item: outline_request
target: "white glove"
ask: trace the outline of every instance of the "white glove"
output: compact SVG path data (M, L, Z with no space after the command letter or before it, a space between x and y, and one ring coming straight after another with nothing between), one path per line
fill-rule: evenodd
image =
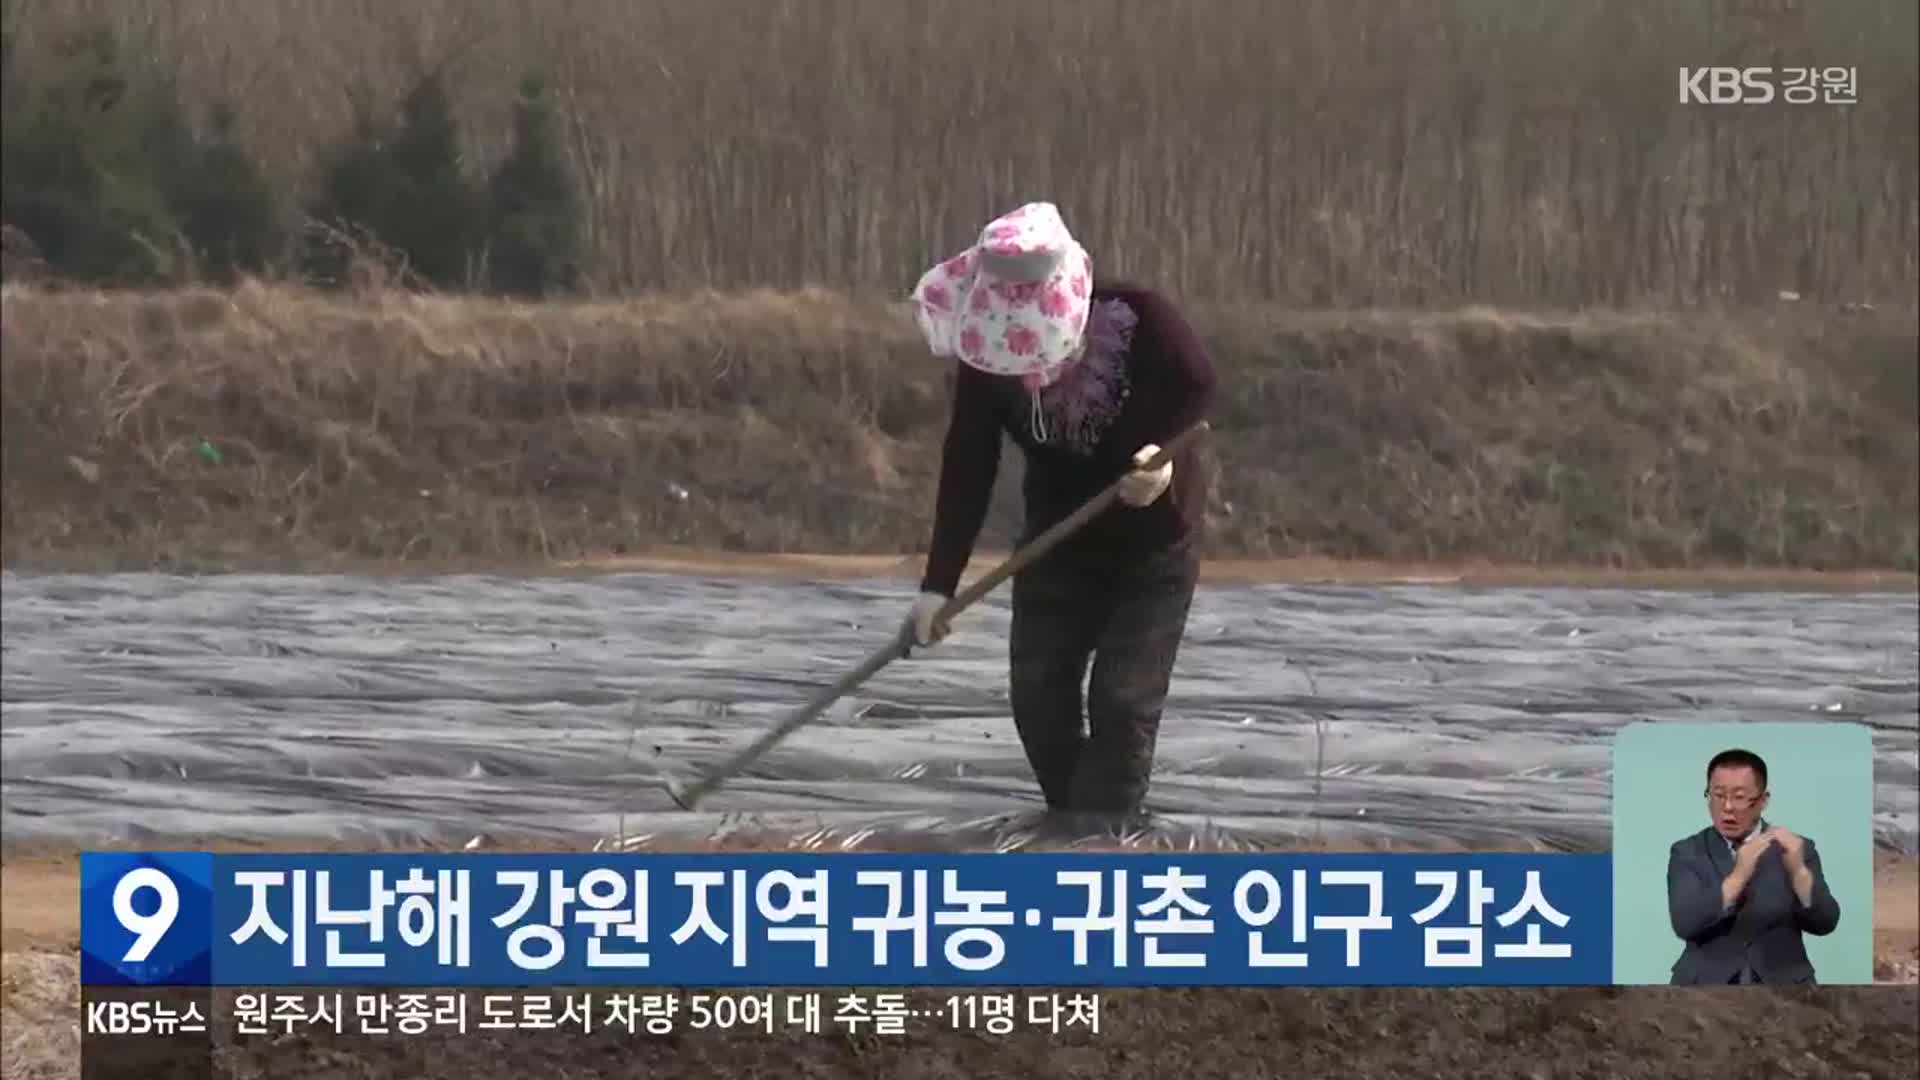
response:
M948 597L933 592L921 592L914 602L907 621L912 633L912 640L915 645L923 647L933 645L947 636L950 628L944 624L935 625L935 616L949 601Z
M1145 471L1140 468L1161 451L1156 444L1148 444L1137 451L1133 458L1134 470L1122 478L1118 492L1119 499L1131 507L1139 508L1149 505L1161 496L1170 485L1172 476L1172 462L1171 458L1157 470Z

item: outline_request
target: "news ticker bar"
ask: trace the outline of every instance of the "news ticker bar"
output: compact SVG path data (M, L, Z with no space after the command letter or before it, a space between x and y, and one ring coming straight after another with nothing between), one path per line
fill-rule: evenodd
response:
M1612 982L1611 860L1607 855L1531 854L951 853L255 854L88 852L81 860L81 958L83 985L279 987L810 986L1597 985Z
M551 1031L583 1035L601 1031L642 1038L692 1031L784 1032L902 1035L931 1027L1007 1035L1017 1030L1101 1032L1100 991L936 992L820 990L623 992L594 989L556 992L514 991L242 991L229 994L230 1006L222 1011L213 1004L209 987L184 1000L161 997L189 993L182 988L115 988L117 996L85 1002L84 1033L89 1036L262 1038L313 1034L376 1038L416 1038L484 1032Z
M217 990L211 987L83 987L81 1053L81 1080L149 1080L176 1076L212 1080L255 1048L267 1053L286 1040L332 1040L341 1048L397 1042L557 1032L566 1041L591 1036L620 1041L803 1035L912 1037L951 1031L998 1038L1023 1033L1099 1036L1107 1022L1099 990L1041 991L671 990L644 992L591 989L543 992L527 990Z

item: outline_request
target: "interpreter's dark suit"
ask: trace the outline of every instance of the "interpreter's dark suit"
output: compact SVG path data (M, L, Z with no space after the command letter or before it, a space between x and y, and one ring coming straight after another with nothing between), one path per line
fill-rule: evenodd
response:
M1841 911L1825 880L1814 841L1803 837L1804 860L1813 877L1810 904L1801 906L1779 848L1770 848L1760 857L1746 890L1730 911L1724 911L1720 888L1735 863L1732 847L1716 830L1708 828L1671 845L1667 877L1668 902L1672 929L1686 943L1671 972L1673 985L1718 985L1742 981L1769 984L1816 983L1815 972L1804 946L1803 934L1828 935L1837 927Z

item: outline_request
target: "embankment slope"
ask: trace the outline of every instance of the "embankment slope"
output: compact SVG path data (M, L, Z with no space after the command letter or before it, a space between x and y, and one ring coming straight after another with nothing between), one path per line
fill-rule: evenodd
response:
M351 562L556 564L661 550L912 554L925 546L947 379L896 304L829 293L739 293L534 304L389 293L329 295L250 283L237 289L135 294L6 287L0 356L1 557L10 568L312 568ZM1585 567L1915 570L1920 517L1914 314L1787 309L1757 314L1422 312L1314 312L1194 304L1191 313L1221 372L1208 548L1215 557ZM1017 455L1009 455L982 547L1005 547L1017 517Z

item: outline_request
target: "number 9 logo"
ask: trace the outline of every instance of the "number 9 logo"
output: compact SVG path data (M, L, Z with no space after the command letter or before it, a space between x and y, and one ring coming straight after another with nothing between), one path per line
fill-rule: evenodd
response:
M135 936L135 940L122 958L122 962L142 962L160 942L178 915L180 898L177 887L170 877L160 870L150 867L139 867L123 875L116 885L113 896L113 911L120 924ZM159 895L159 909L151 915L143 915L134 910L131 898L142 889L151 889Z

